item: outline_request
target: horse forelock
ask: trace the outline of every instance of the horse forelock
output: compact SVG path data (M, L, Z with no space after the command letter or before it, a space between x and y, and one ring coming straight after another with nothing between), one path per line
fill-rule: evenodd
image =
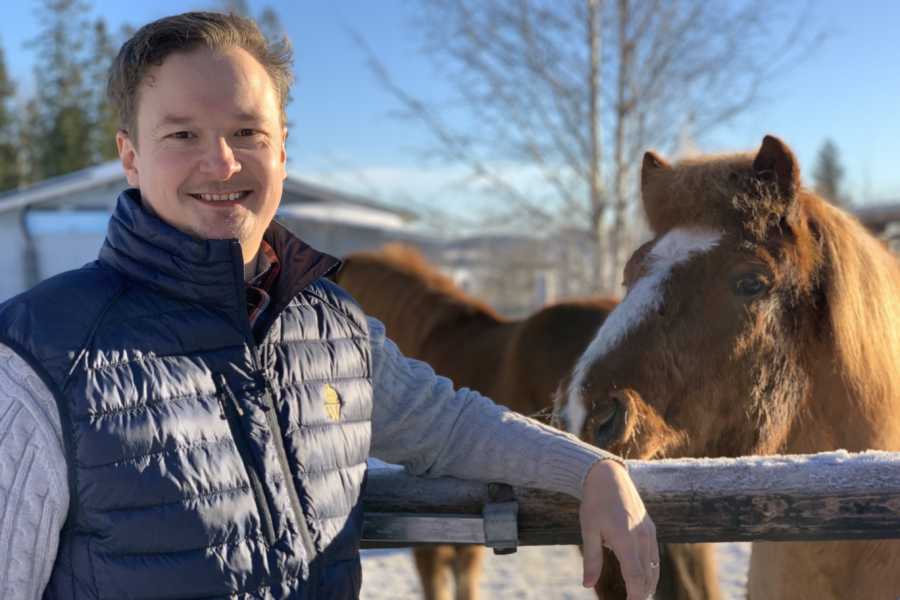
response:
M721 238L721 233L712 229L698 228L677 228L668 232L656 242L647 257L647 268L644 274L633 286L621 304L613 310L575 367L567 394L568 400L565 409L565 420L570 433L579 435L587 415L582 394L585 378L592 365L602 360L633 333L650 314L659 309L663 301L664 286L676 266L685 264L694 257L714 249Z
M698 227L730 232L741 232L744 237L760 242L764 240L771 229L789 216L790 200L781 196L775 184L760 177L753 167L754 155L747 153L702 156L683 159L670 168L648 177L642 190L645 211L651 229L658 237L675 228Z

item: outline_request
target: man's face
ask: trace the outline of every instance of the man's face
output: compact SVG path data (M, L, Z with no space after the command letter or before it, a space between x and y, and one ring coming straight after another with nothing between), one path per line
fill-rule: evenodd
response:
M216 58L205 49L170 55L140 87L137 105L137 147L124 131L117 135L120 152L130 185L140 188L144 205L162 220L196 239L220 239L237 238L242 244L245 256L255 256L264 232L275 213L281 198L283 181L286 176L285 130L280 123L278 96L269 77L260 63L244 50L233 47Z

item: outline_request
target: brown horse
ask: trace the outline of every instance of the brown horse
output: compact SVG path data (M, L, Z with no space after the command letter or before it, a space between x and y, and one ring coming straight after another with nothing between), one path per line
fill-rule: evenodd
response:
M900 448L900 371L894 363L900 354L900 269L894 259L852 218L801 187L796 158L782 141L766 136L758 153L693 158L671 166L651 152L645 155L642 176L643 204L655 239L636 251L626 267L627 297L611 315L578 364L556 402L555 417L583 439L634 458L675 457L732 457L741 455ZM900 594L900 541L754 543L749 576L749 596L752 600L878 598L892 600Z
M508 321L483 303L465 294L414 250L393 244L381 252L360 252L347 257L334 280L353 296L367 314L384 322L388 335L405 355L429 363L437 373L452 379L456 385L479 391L500 404L525 415L545 414L552 404L552 399L561 380L568 374L618 301L613 296L561 303L544 308L526 320ZM476 599L483 546L441 546L414 550L426 600L450 600L448 582L451 573L455 576L458 600ZM666 573L679 573L679 584L671 587L689 591L658 598L712 600L719 598L710 548L699 545L665 555L672 566ZM597 591L601 598L625 598L624 586L615 563L608 563Z

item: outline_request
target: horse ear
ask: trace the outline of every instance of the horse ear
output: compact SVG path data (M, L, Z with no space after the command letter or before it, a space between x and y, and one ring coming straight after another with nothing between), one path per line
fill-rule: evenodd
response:
M761 147L753 163L753 167L760 179L775 183L783 199L789 201L796 198L800 186L799 179L799 166L793 153L783 141L776 137L768 135L763 140Z
M669 196L666 192L668 185L668 177L664 177L673 169L667 162L652 151L648 151L644 154L641 177L641 195L645 213L650 228L655 234L659 234L663 231L671 216L671 208Z
M643 160L641 177L642 187L646 187L649 181L658 170L661 169L667 170L672 168L671 167L668 162L663 159L653 151L647 151L644 156Z

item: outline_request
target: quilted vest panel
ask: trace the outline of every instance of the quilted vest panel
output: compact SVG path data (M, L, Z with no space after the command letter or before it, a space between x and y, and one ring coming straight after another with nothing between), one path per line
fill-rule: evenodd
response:
M31 363L57 397L70 465L69 481L73 500L46 598L78 598L356 598L362 581L358 555L372 394L368 335L363 313L341 289L318 277L337 261L311 250L274 223L265 237L284 261L273 308L257 343L249 329L244 302L240 246L232 239L198 244L140 210L131 191L121 197L99 262L51 279L0 306L1 339ZM176 246L159 248L160 232Z

